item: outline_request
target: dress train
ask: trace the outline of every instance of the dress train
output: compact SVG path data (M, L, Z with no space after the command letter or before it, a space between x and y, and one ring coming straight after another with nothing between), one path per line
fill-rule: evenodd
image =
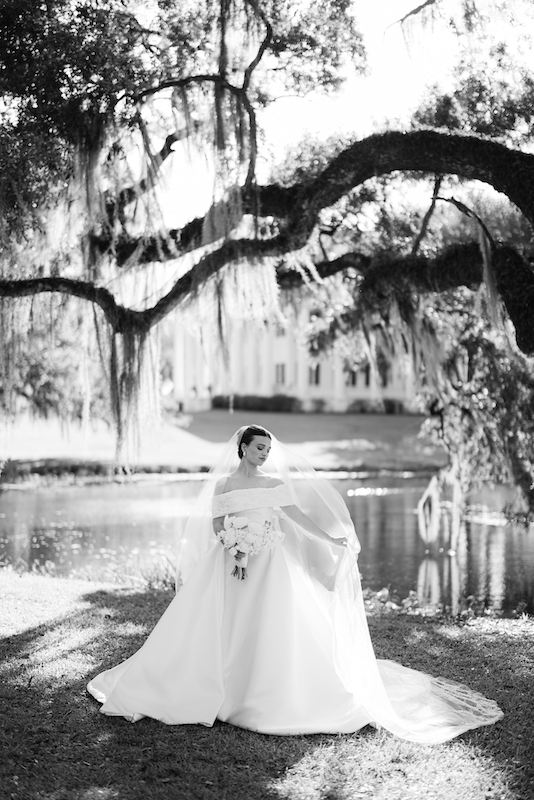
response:
M424 743L439 743L477 726L496 722L503 714L494 702L459 684L409 669L391 661L375 659L360 596L347 601L316 580L299 561L285 541L250 557L247 580L239 581L231 576L233 560L216 540L177 594L141 648L126 661L92 679L87 689L102 705L102 713L122 716L133 722L147 715L168 724L196 723L211 726L216 719L265 734L352 733L369 724L384 727L403 738ZM272 507L255 511L262 518L272 518ZM358 613L346 613L355 603L360 605Z

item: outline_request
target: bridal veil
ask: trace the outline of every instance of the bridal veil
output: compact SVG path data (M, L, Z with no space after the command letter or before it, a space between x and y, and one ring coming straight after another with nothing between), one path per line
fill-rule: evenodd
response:
M503 714L495 703L465 686L407 668L395 662L377 659L370 639L362 593L357 559L360 546L348 509L341 496L305 459L292 452L271 435L273 445L264 471L286 484L295 504L332 537L347 537L348 547L343 549L314 537L282 514L279 523L285 535L283 544L296 564L311 577L320 613L328 620L333 632L333 658L336 670L345 687L376 724L405 739L428 744L445 741L469 729L496 722ZM180 543L178 564L179 576L178 585L186 583L197 565L213 546L212 501L216 487L238 467L238 443L246 427L237 431L226 445L217 464L211 471L198 497Z

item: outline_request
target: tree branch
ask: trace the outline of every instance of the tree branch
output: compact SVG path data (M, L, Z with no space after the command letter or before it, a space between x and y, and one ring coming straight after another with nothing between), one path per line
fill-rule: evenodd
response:
M438 0L426 0L415 8L411 10L401 18L397 22L392 24L399 24L402 26L410 17L416 16L427 8L432 6L436 4Z
M279 240L228 240L219 249L207 254L191 269L175 282L170 291L153 306L141 311L128 308L117 303L112 293L104 287L99 287L89 282L58 277L48 277L20 280L0 280L0 297L10 298L30 296L42 293L59 293L77 297L93 303L101 308L115 333L123 333L126 329L144 333L159 322L185 298L201 288L209 278L237 259L247 258L251 260L286 252L281 236Z
M366 296L368 302L379 311L383 303L388 306L392 299L404 293L439 293L463 286L472 289L477 288L483 280L483 262L481 250L477 241L464 244L454 244L432 257L417 255L397 256L371 261L363 273L364 277L359 289L361 294Z
M45 277L41 278L18 280L0 280L0 297L9 298L31 296L42 293L59 293L77 297L93 303L101 308L116 334L121 333L127 328L131 329L146 330L146 326L144 322L144 312L130 309L118 304L110 291L103 287L99 287L89 282L58 277Z
M146 325L150 327L158 323L187 296L200 289L207 280L233 261L245 259L256 260L270 256L281 254L286 251L283 238L267 240L228 240L217 250L207 254L190 270L179 279L169 292L152 307L143 313L145 318Z
M186 127L168 134L162 148L152 156L150 164L151 168L151 175L141 179L137 184L125 188L120 191L117 197L112 197L108 191L105 195L105 203L107 216L110 221L116 216L122 221L124 217L124 210L127 205L133 202L152 187L157 173L163 164L173 151L173 145L177 142L185 139L189 136L190 132Z
M494 240L488 228L482 219L470 208L466 206L467 205L453 197L448 198L436 196L436 200L450 203L456 207L459 211L469 218L475 219L492 247L496 246Z
M108 290L86 282L57 277L0 281L0 297L23 297L45 292L58 292L82 298L99 305L116 334L128 330L144 333L159 322L185 298L202 288L203 284L227 265L238 259L258 260L267 257L280 256L276 277L281 288L292 289L302 285L304 279L301 273L286 267L283 256L288 250L284 236L269 240L228 240L217 250L204 256L196 265L176 282L170 291L153 306L140 312L119 305ZM315 264L315 269L322 279L348 269L355 269L364 276L358 291L366 297L367 304L379 311L406 292L442 292L462 286L474 289L483 281L483 262L479 244L474 242L449 247L434 258L410 255L377 260L358 252L347 253L336 259ZM534 271L512 247L496 246L491 255L498 290L515 327L518 346L527 355L534 355L534 327L531 322L534 305Z
M236 96L245 110L249 121L250 153L248 170L245 182L245 188L249 187L254 183L257 155L257 124L255 111L247 93L253 70L259 62L272 36L272 28L262 13L257 9L268 28L267 34L259 49L257 56L246 69L242 86L236 86L227 79L224 70L218 74L204 74L167 80L156 86L145 90L136 97L137 101L169 88L184 88L192 84L213 83L215 87L216 92L221 89L228 91ZM224 40L221 51L220 69L226 64L224 56ZM256 4L250 0L251 5L256 11Z
M273 28L266 16L255 0L247 0L248 5L252 8L254 12L262 21L266 29L266 33L255 57L245 69L242 87L245 92L249 87L253 72L260 62L265 52L271 43L273 36Z
M352 190L371 178L399 171L417 171L423 174L454 174L464 178L485 182L508 197L534 226L534 156L492 141L484 140L474 136L456 135L426 130L403 133L393 132L377 134L356 142L341 153L311 182L286 187L275 184L265 186L242 188L243 213L254 214L257 204L259 216L272 216L283 223L289 249L296 249L305 245L313 231L322 210L333 205ZM137 263L147 263L167 257L175 258L199 246L204 219L195 219L182 229L168 232L169 246L162 244L164 233L160 237L124 238L116 244L117 262L121 266L135 251ZM96 243L101 250L112 245L105 237L100 237Z
M213 244L213 240L206 237L205 216L191 220L182 228L165 231L158 235L135 237L123 234L113 241L106 233L93 236L91 241L97 252L104 253L112 249L117 264L120 268L134 259L136 264L144 264L172 260L206 245ZM282 219L289 216L297 199L298 191L276 185L261 187L261 201L256 195L256 187L243 188L241 199L244 214L267 216L274 216ZM215 211L214 206L209 212Z
M432 258L411 255L375 260L352 253L334 261L316 265L320 275L324 277L340 268L354 267L365 276L359 287L360 296L365 297L367 307L386 312L393 300L398 300L408 293L439 293L463 286L474 290L484 281L484 266L482 253L478 242L452 245ZM524 354L534 356L534 327L532 323L534 304L534 270L516 250L510 246L494 245L491 251L491 268L495 277L496 287L515 329L517 345Z
M330 206L370 178L398 171L417 171L427 174L453 174L472 180L484 181L506 195L524 214L534 226L534 156L495 142L468 135L452 135L429 130L405 132L392 132L374 135L355 143L338 155L315 180L302 189L299 196L300 201L291 221L295 235L304 236L313 226L320 210Z
M221 88L223 88L239 96L242 90L241 88L234 85L219 74L207 73L203 74L195 75L182 78L171 78L153 87L148 88L139 93L134 99L138 102L149 96L169 88L184 88L192 84L211 83L219 84Z
M331 205L369 178L400 170L439 174L451 173L474 180L484 181L506 195L534 225L534 156L476 137L443 134L432 131L417 131L408 133L393 132L372 136L355 143L338 156L313 182L286 187L275 185L258 187L260 215L276 217L280 222L281 233L269 239L253 239L227 240L218 249L202 257L197 265L179 280L170 292L153 307L144 311L134 311L118 306L112 296L106 289L82 282L59 278L44 278L25 281L0 281L0 295L15 297L46 291L57 291L85 298L100 306L118 333L125 326L146 330L159 321L189 293L234 259L260 259L266 256L281 256L279 273L284 274L283 255L306 244L322 209ZM498 288L517 333L518 344L525 353L534 354L534 326L531 319L534 306L534 271L512 248L497 247L491 255ZM379 271L370 270L366 290L377 292L377 302L387 286L394 287L399 278L406 285L421 286L427 279L429 291L441 291L445 288L479 282L480 252L477 245L469 256L461 249L446 262L434 258L435 269L422 269L421 256L396 260L397 279L390 270L389 283L378 280ZM173 258L200 245L203 219L196 219L166 240L123 239L117 246L118 263L138 247L137 263ZM253 189L243 193L244 213L250 213L254 207ZM323 264L323 270L333 270L332 264ZM364 262L359 258L356 268L360 269ZM348 264L350 256L343 256L343 263Z
M439 191L444 176L439 175L435 177L433 193L431 203L427 211L424 216L420 230L414 242L412 249L412 256L417 254L422 241L426 235L430 221L434 212Z

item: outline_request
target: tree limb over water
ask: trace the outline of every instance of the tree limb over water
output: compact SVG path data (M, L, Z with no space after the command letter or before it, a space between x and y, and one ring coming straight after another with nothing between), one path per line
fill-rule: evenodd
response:
M452 174L462 178L485 182L508 197L534 226L534 156L479 137L455 135L428 130L405 132L392 131L371 136L356 142L342 152L312 181L286 187L275 184L245 188L242 193L243 212L251 215L256 207L262 217L272 217L280 221L286 238L282 248L288 251L304 246L315 228L319 213L332 205L369 179L399 171L418 171L425 174ZM182 228L168 231L164 237L123 238L115 243L117 263L121 266L136 251L136 263L149 263L166 257L171 259L199 248L206 217L194 219ZM95 240L100 250L104 250L112 244L104 236ZM273 243L273 251L278 250L281 242L277 238ZM265 246L262 242L257 244L259 252Z
M319 278L324 279L348 269L360 272L364 276L359 290L369 309L381 310L389 307L391 301L407 291L421 293L442 292L463 286L476 290L483 280L483 261L479 244L473 242L450 246L433 258L409 255L376 260L363 253L349 252L335 259L319 262L314 266ZM101 308L115 333L122 333L126 330L143 334L160 321L226 264L238 258L256 258L273 253L273 242L257 240L234 241L230 240L218 250L203 257L198 264L178 280L169 292L151 307L141 311L131 309L117 303L110 290L85 281L54 277L12 281L0 281L0 297L23 297L45 292L54 292L75 296L96 304ZM499 291L510 316L515 325L518 344L525 354L534 352L534 331L528 320L534 304L534 276L531 268L513 248L501 246L493 251L492 263ZM303 285L305 278L302 273L286 267L282 257L276 271L279 285L284 289L294 289ZM309 280L315 279L310 271Z
M416 171L435 175L450 174L487 183L510 199L534 226L534 156L479 137L454 135L432 131L415 131L406 133L392 132L370 136L348 147L311 181L286 187L276 184L244 188L242 192L243 214L251 214L258 208L260 217L276 219L278 232L269 238L241 238L224 240L216 249L206 254L152 307L138 312L119 305L108 290L88 282L53 277L19 281L0 281L0 296L11 297L47 292L60 292L84 298L99 305L116 332L121 332L125 325L140 331L147 330L160 321L193 291L236 259L260 261L266 257L278 259L277 273L282 286L297 286L303 278L284 265L284 256L305 246L316 228L320 212L334 204L369 179L399 171ZM399 281L417 291L444 291L453 287L478 285L481 280L482 261L478 244L452 247L432 259L419 256L394 257L377 265L370 258L357 253L349 253L337 259L316 264L322 278L352 266L366 275L362 290L390 296ZM497 287L516 329L518 345L528 355L534 354L534 327L531 322L534 305L534 274L529 264L511 247L497 247L492 258ZM129 238L124 234L112 244L119 266L132 259L138 264L169 260L194 251L208 242L202 236L206 221L206 217L193 220L181 229L169 231L157 237ZM99 236L94 243L101 253L112 246L111 241Z

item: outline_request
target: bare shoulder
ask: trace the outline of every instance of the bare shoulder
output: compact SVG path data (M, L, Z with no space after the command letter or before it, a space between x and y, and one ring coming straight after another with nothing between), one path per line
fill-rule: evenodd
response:
M221 479L216 483L215 494L220 494L243 489L249 488L245 482L235 472Z
M254 480L245 481L237 479L235 475L231 475L218 481L215 488L214 493L216 495L233 491L240 490L264 488L273 488L284 485L280 479L271 477L266 475L260 474Z
M219 495L223 493L224 493L226 485L228 478L226 477L222 477L224 478L219 479L216 483L214 491L214 495Z
M262 484L263 487L268 488L275 488L275 487L284 485L282 481L280 479L276 478L271 478L266 476L263 483Z

